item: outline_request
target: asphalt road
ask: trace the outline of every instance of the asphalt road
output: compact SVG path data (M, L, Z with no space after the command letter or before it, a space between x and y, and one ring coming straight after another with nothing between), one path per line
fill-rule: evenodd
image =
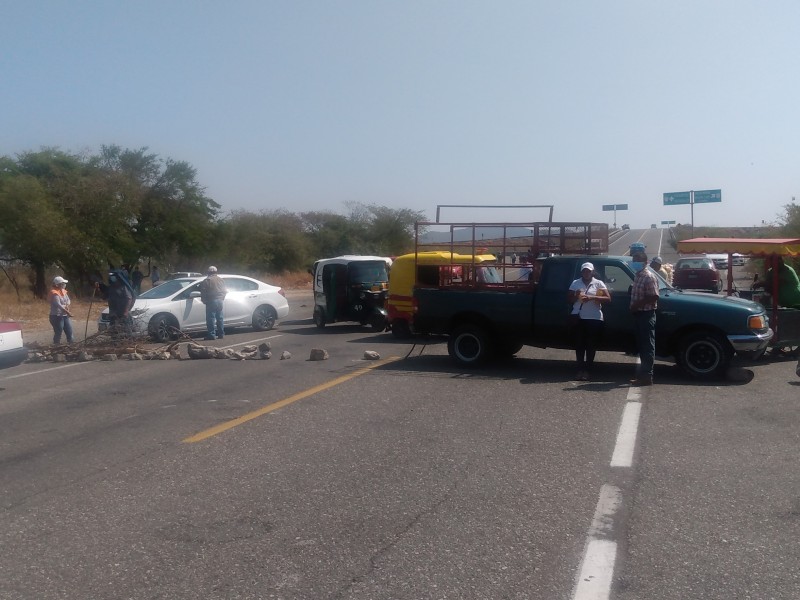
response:
M320 332L312 325L310 299L294 297L290 316L273 332L234 331L225 336L226 346L269 338L275 356L270 361L131 361L22 365L0 371L0 599L102 598L467 599L611 598L620 599L786 599L799 597L800 472L796 466L800 415L794 361L737 362L727 382L701 383L686 380L672 364L656 364L656 387L631 390L626 383L634 369L630 358L601 352L595 382L576 382L570 352L525 348L512 361L469 373L452 366L442 343L399 343L389 334L372 334L356 325L332 325ZM317 363L306 360L312 347L327 348L331 359ZM364 350L378 350L382 361L363 361ZM277 359L284 349L292 353L290 360Z

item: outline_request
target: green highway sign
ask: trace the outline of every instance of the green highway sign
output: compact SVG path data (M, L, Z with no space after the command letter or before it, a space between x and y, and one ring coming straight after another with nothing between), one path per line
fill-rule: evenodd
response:
M694 203L700 203L721 202L721 190L710 190L694 191Z
M666 206L672 205L689 204L691 203L691 192L676 192L672 193L663 193L663 204Z
M628 210L628 205L626 204L613 204L609 205L602 205L602 210L604 211L627 210Z
M615 205L611 204L613 205L603 205L602 208L603 211L611 211L615 210Z
M662 220L661 223L662 224L668 225L670 224L674 224L677 222L674 220Z

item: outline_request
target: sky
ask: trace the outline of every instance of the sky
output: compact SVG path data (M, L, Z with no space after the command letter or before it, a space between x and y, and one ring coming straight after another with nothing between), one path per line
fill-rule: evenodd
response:
M97 152L103 144L139 149L191 164L206 192L228 214L234 211L331 211L347 215L349 202L412 209L434 220L437 205L552 206L554 220L628 223L635 228L672 221L700 226L750 226L777 222L800 191L800 79L798 75L800 4L797 0L572 0L568 2L531 0L279 0L139 0L135 1L31 0L4 3L0 56L0 156L54 147L71 152ZM547 208L445 208L442 221L540 221L548 219ZM663 193L722 189L720 203L664 206ZM602 211L611 204L628 204L628 210Z

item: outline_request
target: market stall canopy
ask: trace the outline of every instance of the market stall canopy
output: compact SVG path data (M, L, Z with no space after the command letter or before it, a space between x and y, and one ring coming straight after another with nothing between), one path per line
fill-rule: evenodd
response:
M767 238L763 239L751 238L715 238L703 237L678 241L678 253L694 253L739 254L751 256L767 256L771 255L792 256L800 256L800 238Z

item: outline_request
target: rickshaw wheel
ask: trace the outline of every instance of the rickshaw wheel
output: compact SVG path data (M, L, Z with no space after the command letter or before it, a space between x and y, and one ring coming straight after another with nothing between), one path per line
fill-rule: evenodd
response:
M313 317L314 322L317 328L321 329L325 327L326 323L325 318L324 311L321 307L317 306L314 310Z
M411 337L412 333L408 322L404 319L396 319L391 324L391 331L395 338L400 339L407 339Z
M387 319L383 315L379 314L373 314L369 320L369 324L373 332L382 332L386 330L387 324Z

